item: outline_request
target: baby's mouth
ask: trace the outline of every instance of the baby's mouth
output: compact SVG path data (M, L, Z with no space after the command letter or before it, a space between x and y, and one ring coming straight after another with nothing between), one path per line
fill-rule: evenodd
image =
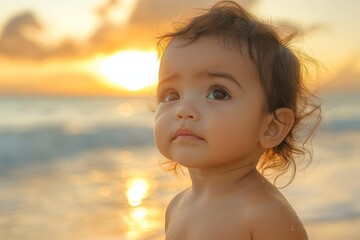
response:
M189 129L183 128L181 128L177 130L174 135L173 140L178 140L191 141L200 140L204 140L204 139L200 137L191 130Z

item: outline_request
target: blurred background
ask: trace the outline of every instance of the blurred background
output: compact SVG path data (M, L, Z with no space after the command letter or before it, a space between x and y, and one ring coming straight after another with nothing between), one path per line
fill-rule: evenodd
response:
M182 17L191 15L193 8L208 7L217 1L210 0L184 1L160 0L18 0L10 1L0 0L0 238L9 240L74 239L163 239L164 212L170 198L190 183L186 176L177 177L161 168L162 158L155 149L152 137L153 114L149 109L153 102L153 93L157 75L156 36L170 28L173 22ZM324 120L313 142L314 159L312 165L305 171L299 173L291 185L281 190L293 205L306 227L311 239L360 239L360 177L360 93L360 31L358 27L360 2L355 0L340 1L334 0L301 1L291 0L242 0L236 1L264 20L304 33L296 47L316 58L322 65L308 84L318 89L323 106Z

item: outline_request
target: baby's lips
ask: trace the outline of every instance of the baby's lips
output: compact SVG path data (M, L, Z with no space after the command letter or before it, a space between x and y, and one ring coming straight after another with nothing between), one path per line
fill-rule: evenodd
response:
M204 139L200 137L195 133L191 130L187 128L179 128L175 133L173 139L175 139L179 137L189 137L201 139L203 140Z

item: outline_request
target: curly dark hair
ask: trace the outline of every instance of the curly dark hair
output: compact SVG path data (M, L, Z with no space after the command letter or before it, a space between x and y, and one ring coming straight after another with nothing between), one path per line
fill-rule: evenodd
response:
M296 174L298 162L304 155L309 155L306 161L308 166L312 160L312 149L306 147L321 119L321 110L319 102L315 95L305 86L304 81L307 63L318 63L314 59L299 51L290 48L293 38L299 34L295 32L286 35L273 25L261 21L233 1L221 1L201 14L175 27L174 31L160 35L158 43L158 50L160 58L170 42L175 39L183 39L186 46L204 36L215 36L222 40L225 45L237 49L242 52L245 47L252 61L259 73L260 81L266 96L268 112L273 113L276 120L276 108L290 108L294 112L295 120L292 128L285 139L278 145L267 150L263 155L258 165L259 170L263 173L267 170L277 170L277 177L292 169L292 175L290 183ZM171 169L177 171L179 165L170 161Z

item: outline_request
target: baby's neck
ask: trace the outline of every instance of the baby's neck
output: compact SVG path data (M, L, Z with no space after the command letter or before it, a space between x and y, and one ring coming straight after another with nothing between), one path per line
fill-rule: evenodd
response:
M190 177L192 181L192 192L195 194L210 194L214 193L217 194L221 192L227 191L235 187L239 187L244 184L251 175L255 175L259 174L256 169L256 164L249 164L251 165L242 166L237 168L227 169L189 169Z

